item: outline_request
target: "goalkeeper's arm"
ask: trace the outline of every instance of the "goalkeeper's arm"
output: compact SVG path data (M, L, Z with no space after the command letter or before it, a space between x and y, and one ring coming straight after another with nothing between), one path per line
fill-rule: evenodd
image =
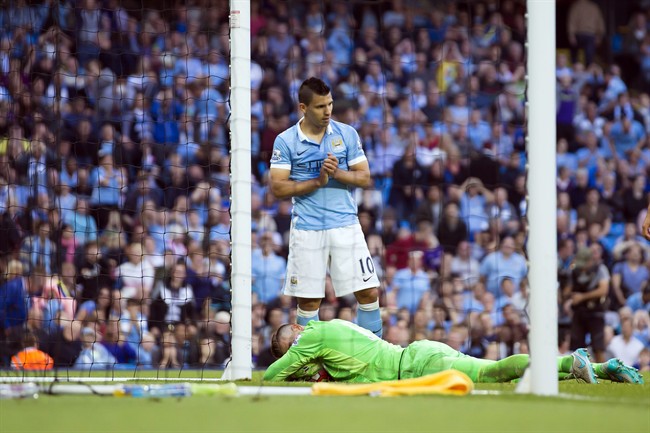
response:
M306 364L310 363L311 359L303 356L291 348L280 358L270 365L263 376L263 380L276 381L285 381L291 376L299 370Z

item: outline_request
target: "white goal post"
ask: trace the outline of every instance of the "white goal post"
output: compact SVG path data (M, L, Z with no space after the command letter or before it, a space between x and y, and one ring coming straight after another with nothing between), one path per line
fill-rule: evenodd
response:
M530 326L529 343L531 356L530 377L530 389L524 390L533 394L553 396L558 394L558 375L556 358L558 354L557 267L556 212L556 118L555 53L556 35L555 0L527 0L527 22L528 26L527 57L528 159L527 191L529 196L527 214L529 226L528 245L530 296Z
M250 114L251 106L250 63L251 56L250 31L250 0L230 0L230 39L231 47L230 54L231 62L230 81L231 93L230 97L231 105L230 123L231 137L231 219L232 271L231 275L232 309L231 321L232 329L232 356L222 378L226 380L252 379L252 349L251 296L252 277L251 264L251 122Z

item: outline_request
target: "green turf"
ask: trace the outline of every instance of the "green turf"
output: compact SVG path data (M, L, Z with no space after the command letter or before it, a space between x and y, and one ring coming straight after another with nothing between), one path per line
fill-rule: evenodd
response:
M502 395L478 395L463 397L426 396L391 398L353 397L214 397L196 396L191 398L158 400L85 396L42 396L36 400L0 400L0 433L46 432L51 433L137 432L141 433L274 432L455 432L590 432L650 432L650 385L638 386L605 382L592 386L568 381L560 384L560 392L571 398L549 398L515 395L511 384L479 385L476 389L501 391ZM253 381L240 384L260 384L261 373L255 372ZM133 377L133 372L120 372L120 376ZM170 377L178 376L178 372L169 372ZM650 382L650 375L646 374L645 381ZM211 371L212 376L220 375Z

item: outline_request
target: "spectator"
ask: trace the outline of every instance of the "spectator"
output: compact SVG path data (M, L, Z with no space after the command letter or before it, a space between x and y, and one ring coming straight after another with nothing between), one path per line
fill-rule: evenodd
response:
M128 291L131 296L136 299L143 300L150 299L154 277L154 269L152 265L143 259L143 249L141 244L137 243L131 243L127 249L127 253L128 261L123 263L118 267L117 272L118 283L125 294Z
M79 323L84 324L93 323L98 331L103 334L110 316L111 296L111 290L107 287L104 286L99 289L95 299L88 300L82 303L77 310L75 318Z
M12 356L11 363L12 369L29 371L34 370L38 370L42 371L47 370L51 370L54 366L54 360L49 355L38 348L38 342L36 337L32 332L27 332L24 337L23 342L23 350Z
M511 278L517 291L527 272L527 267L526 260L519 253L515 252L515 244L514 240L511 236L507 236L502 239L500 250L489 254L481 261L480 268L481 281L486 285L486 290L496 296L501 296L500 289L503 278Z
M51 227L49 222L45 221L40 221L37 226L37 233L36 235L25 238L21 247L21 260L26 271L32 273L37 267L42 268L47 275L51 275L56 269L57 264L55 259L57 252L57 245L50 240Z
M471 248L469 242L463 239L458 245L456 249L456 254L453 258L451 264L451 271L463 280L465 287L469 288L474 286L479 280L480 275L479 272L480 265L478 261L471 256Z
M477 232L482 231L487 229L489 225L488 219L488 215L486 211L487 204L492 202L494 198L493 193L486 188L481 180L474 177L469 177L459 188L461 194L460 199L460 214L462 219L466 222L469 232L473 235Z
M506 188L499 187L494 190L494 201L488 207L487 212L490 218L490 224L494 226L499 234L514 235L519 231L520 223L518 212L508 199L508 192Z
M391 296L396 300L396 304L398 308L406 308L412 315L420 306L420 302L425 293L430 292L431 277L423 270L423 253L420 251L413 251L409 253L408 268L401 269L397 271L394 277Z
M610 131L610 149L614 156L620 158L626 158L634 149L641 149L645 142L647 134L641 123L632 118L624 117L622 119L614 123Z
M108 271L108 268L103 258L96 242L89 242L84 246L84 250L81 256L77 267L79 271L77 275L77 283L80 287L80 293L77 294L80 302L96 299L98 293L101 287L112 287L113 281Z
M443 194L440 186L436 185L431 185L428 190L426 196L419 205L416 211L416 216L415 218L416 224L422 221L429 221L432 225L436 233L439 233L439 227L443 214Z
M92 208L97 225L100 230L105 228L108 221L108 216L110 212L117 209L121 202L121 190L125 185L126 180L122 171L115 168L112 154L105 150L100 150L99 154L100 162L100 166L94 168L90 174L90 183L93 187L92 195L90 200L90 204Z
M62 212L62 218L64 223L70 226L74 234L75 240L81 245L85 245L89 242L96 241L98 231L96 222L93 216L89 215L89 210L88 201L84 198L78 198L74 212L71 208L68 212Z
M452 254L457 250L459 243L466 239L468 235L468 230L466 224L460 217L460 213L458 205L454 202L450 202L445 206L444 213L440 221L438 228L438 239L445 252Z
M286 269L286 260L276 254L275 250L276 246L276 241L280 239L271 232L266 232L261 235L260 242L261 250L253 255L253 263L252 267L253 281L253 289L258 295L258 299L262 302L269 304L273 302L277 297L281 295L284 282L284 276Z
M613 337L607 348L610 353L615 357L620 359L629 365L633 365L638 364L640 354L644 347L643 343L633 335L633 323L631 318L623 318L621 322L621 333Z
M570 7L567 23L567 31L571 48L571 60L574 64L578 59L578 50L584 50L585 65L591 65L594 59L596 47L599 46L605 34L605 26L602 13L597 5L592 0L578 0Z
M101 343L115 359L116 364L130 364L135 365L137 358L136 352L131 345L127 343L124 339L120 338L120 328L118 318L111 318L113 319L108 321L104 337Z
M635 293L631 295L627 298L626 305L627 306L634 311L644 310L650 312L650 286L646 285L643 291Z
M424 170L417 161L415 157L415 146L411 144L406 149L401 159L395 162L392 171L392 175L393 181L389 200L389 204L395 209L400 220L410 220L415 213L417 202L423 198L424 194L423 190L425 174Z
M643 210L647 208L649 201L647 189L647 177L643 175L636 175L630 187L626 188L622 191L623 215L625 221L630 222L636 221L636 220Z
M632 242L624 251L625 260L614 265L611 282L612 286L612 290L616 304L612 306L615 310L617 306L624 306L628 298L632 295L644 291L649 284L650 278L650 272L644 264L644 252L638 243Z
M611 228L611 213L608 206L600 202L600 194L596 188L590 188L587 193L585 204L578 207L578 229L591 227L593 223L598 223L601 229L598 237L605 237L609 232Z
M191 339L196 334L194 298L192 287L186 284L187 269L184 263L178 262L173 265L167 278L157 286L151 298L152 300L151 313L149 317L149 328L161 339L162 352L160 367L165 369L169 366L176 368L181 366L185 361L183 352L184 344L188 338Z
M19 350L22 342L24 325L27 320L27 305L28 287L29 283L27 279L22 277L22 267L20 262L12 261L8 263L4 257L2 265L6 268L7 280L0 285L0 315L3 319L0 323L0 361L3 366L8 366L10 361L10 357Z
M588 248L583 248L578 251L574 260L574 266L569 284L563 290L565 295L570 297L565 306L571 309L573 315L571 325L571 350L586 346L586 335L589 334L591 339L591 346L593 350L596 362L603 362L605 349L604 334L605 325L604 320L605 301L608 290L610 278L606 265L596 263L592 251Z
M96 332L91 327L84 327L81 332L82 349L74 364L74 369L90 371L105 370L113 367L117 362L116 358L109 351L97 338Z

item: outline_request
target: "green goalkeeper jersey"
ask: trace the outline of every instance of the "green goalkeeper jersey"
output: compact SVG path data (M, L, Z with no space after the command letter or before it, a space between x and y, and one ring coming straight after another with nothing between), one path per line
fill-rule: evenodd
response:
M355 383L369 383L398 379L401 356L404 349L383 340L367 330L347 321L335 319L328 322L312 321L308 323L304 330L296 339L285 355L272 364L264 374L264 380L283 381L290 377L304 366L309 364L320 363L325 369L334 381L342 381Z

